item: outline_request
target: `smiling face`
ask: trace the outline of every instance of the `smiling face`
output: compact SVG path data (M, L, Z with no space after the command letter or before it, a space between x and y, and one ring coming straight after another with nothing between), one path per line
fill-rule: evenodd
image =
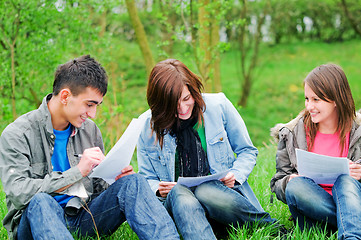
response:
M103 95L97 90L88 86L83 92L75 96L71 93L69 89L64 89L60 92L61 100L63 104L63 113L61 116L62 119L57 119L64 124L59 125L61 129L56 130L62 130L66 128L69 123L78 128L83 124L87 118L94 118L96 114L97 106L102 103L103 99Z
M304 87L305 95L305 106L307 110L310 114L312 122L319 124L319 130L324 133L328 133L334 131L338 121L338 117L336 109L336 105L334 101L327 102L319 98L309 86L306 82Z
M190 92L187 86L185 85L183 88L181 96L178 102L177 113L178 111L178 117L183 120L186 120L190 118L191 117L195 102L195 101Z

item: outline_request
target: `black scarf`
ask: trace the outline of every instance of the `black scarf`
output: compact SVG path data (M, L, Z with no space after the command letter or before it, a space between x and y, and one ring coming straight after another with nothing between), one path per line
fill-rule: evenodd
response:
M175 135L176 139L177 147L176 152L177 150L176 167L176 180L178 176L186 177L190 177L205 176L209 174L209 166L206 154L202 146L200 138L196 130L193 128L197 122L197 119L193 118L186 120L180 120L180 126L174 126L170 134Z

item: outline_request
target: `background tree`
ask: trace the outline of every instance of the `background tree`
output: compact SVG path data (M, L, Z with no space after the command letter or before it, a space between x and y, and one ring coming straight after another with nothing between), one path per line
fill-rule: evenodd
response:
M155 64L151 50L148 43L147 36L144 30L143 24L139 18L136 6L135 5L135 1L133 0L125 0L126 4L129 15L130 18L135 32L137 41L141 50L145 63L147 71L147 73L150 73Z
M351 1L341 0L341 4L345 13L346 17L350 23L355 32L360 36L361 36L361 12L360 2L359 0L355 1Z
M48 84L43 76L52 71L51 66L57 60L59 56L56 52L62 44L62 27L65 23L62 18L63 14L56 8L55 1L49 1L42 3L32 0L27 1L15 0L6 0L0 2L0 43L1 41L0 61L4 70L0 74L2 92L1 90L3 111L7 118L16 118L18 114L16 105L30 106L39 105L41 100L38 95L38 91L43 91ZM11 113L7 111L9 103L11 106ZM12 99L10 104L7 99Z
M198 54L199 68L200 74L205 84L205 90L208 92L217 92L221 91L220 70L219 66L220 62L220 56L218 48L219 38L219 20L218 16L220 12L221 2L214 0L203 0L199 1L198 16L198 41L199 49Z
M301 12L303 12L302 7L296 5L295 1L283 0L271 0L271 4L269 13L272 22L269 29L269 34L272 38L272 44L280 44L283 39L286 42L290 42L293 38L297 38L299 34L297 30L297 26L300 21L299 17ZM302 3L297 4L301 5Z
M239 29L238 41L239 45L240 55L240 66L242 77L242 89L241 96L238 102L239 105L244 107L247 105L247 101L250 94L253 78L254 71L256 68L259 55L259 47L262 40L262 35L261 28L264 23L266 15L268 14L268 10L270 7L269 2L264 3L260 4L259 12L254 12L252 17L250 9L248 7L248 0L241 0L242 4L240 16ZM252 19L253 16L255 20L254 31L249 31L249 25ZM256 2L253 4L257 4Z
M14 119L17 117L15 100L16 84L16 80L15 53L16 43L18 36L21 23L20 19L22 13L20 4L13 2L5 1L1 3L0 8L4 10L7 9L7 12L1 12L0 26L1 34L1 44L4 50L10 52L11 78L11 98L12 114ZM8 19L5 21L4 17L10 17L11 15L12 19Z
M196 69L197 69L204 83L205 89L208 92L219 92L222 88L221 84L220 61L220 52L223 51L222 45L219 40L219 27L224 15L224 9L227 4L222 5L227 1L206 0L198 1L194 1L190 0L188 5L182 9L187 13L182 15L185 35L191 36L190 45L191 53L193 57Z
M290 55L297 54L297 48L288 46L326 42L330 43L339 42L347 43L360 38L347 19L342 7L342 0L321 0L316 3L311 0L262 0L258 1L222 0L183 1L179 0L131 0L135 4L145 32L149 50L157 61L168 57L181 59L205 80L206 91L213 92L224 91L237 106L237 101L244 105L241 112L247 112L247 116L258 118L254 105L262 94L258 85L265 82L259 78L276 60L264 58L265 52L288 50ZM71 1L67 0L39 1L5 0L0 2L0 118L2 127L21 114L37 107L45 94L51 91L55 68L61 63L84 54L90 54L101 62L109 74L109 92L99 113L97 122L103 132L106 146L111 146L118 138L131 119L147 109L145 94L147 79L147 73L142 52L136 41L137 37L125 1L113 0L102 1L94 0ZM357 21L361 6L359 1L346 1L348 10ZM247 97L244 104L240 94ZM245 78L251 79L250 84L246 84ZM292 91L298 88L293 86Z
M176 28L180 26L180 16L179 14L181 6L180 7L181 1L177 0L158 0L154 1L154 5L152 9L152 13L156 16L156 20L154 24L159 26L158 31L155 33L160 36L161 36L161 40L157 40L157 45L161 48L158 49L160 57L169 58L167 57L173 56L174 46L177 36L175 35L176 31ZM159 52L162 50L164 52Z

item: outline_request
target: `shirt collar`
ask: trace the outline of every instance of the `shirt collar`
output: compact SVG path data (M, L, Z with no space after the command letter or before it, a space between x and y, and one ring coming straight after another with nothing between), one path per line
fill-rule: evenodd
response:
M41 113L43 118L42 119L44 122L46 131L50 134L54 134L53 131L53 127L51 119L51 115L48 107L48 103L52 97L53 96L52 92L44 97L42 103L39 108L39 110ZM72 132L70 136L71 137L75 136L78 133L79 129L83 129L84 127L85 122L78 128L72 126Z

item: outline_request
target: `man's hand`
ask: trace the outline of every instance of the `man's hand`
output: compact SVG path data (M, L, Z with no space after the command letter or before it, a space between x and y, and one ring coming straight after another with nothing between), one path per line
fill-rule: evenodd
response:
M85 149L80 160L80 161L77 166L79 169L83 177L87 176L91 171L93 168L100 164L100 163L105 157L103 153L99 147L95 147L91 148Z
M161 196L162 197L166 198L168 194L171 190L177 183L175 182L161 182L159 183L159 187L158 189L159 193Z
M122 177L133 174L135 173L132 166L130 165L128 166L123 169L122 168L121 174L116 177L115 180L117 180L121 178Z
M225 185L229 187L229 188L233 188L235 183L236 178L235 177L233 173L230 172L223 178L219 180L222 181L224 184Z

